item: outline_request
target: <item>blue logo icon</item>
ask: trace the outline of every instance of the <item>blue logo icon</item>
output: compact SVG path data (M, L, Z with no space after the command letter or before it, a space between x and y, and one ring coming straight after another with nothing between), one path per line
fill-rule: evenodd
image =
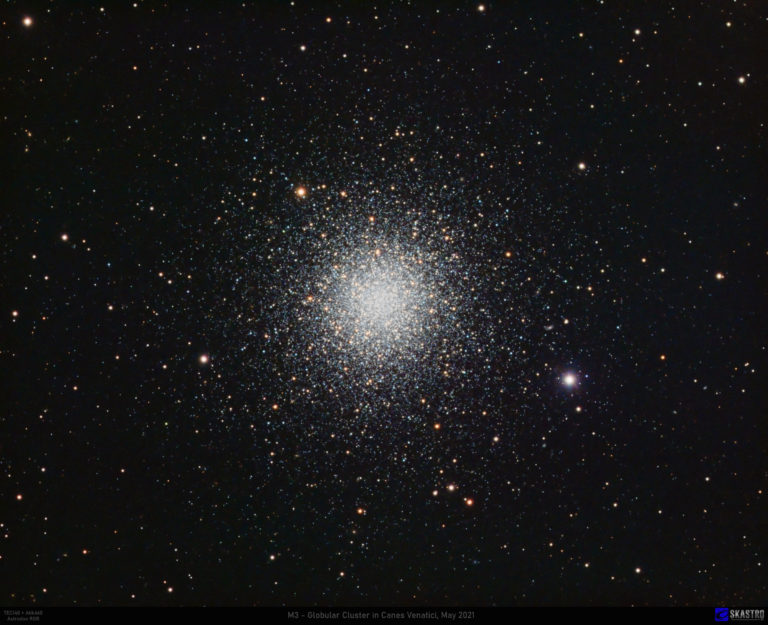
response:
M729 608L715 608L715 621L720 622L725 622L729 621Z

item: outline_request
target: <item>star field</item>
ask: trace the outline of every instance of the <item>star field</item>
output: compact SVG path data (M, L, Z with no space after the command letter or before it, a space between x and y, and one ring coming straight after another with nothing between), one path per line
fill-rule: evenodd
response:
M177 6L138 2L7 4L0 11L3 176L0 437L0 602L9 605L563 605L757 605L766 595L766 446L765 391L766 154L764 7L745 2L638 5L604 2L544 6L506 3L250 3Z

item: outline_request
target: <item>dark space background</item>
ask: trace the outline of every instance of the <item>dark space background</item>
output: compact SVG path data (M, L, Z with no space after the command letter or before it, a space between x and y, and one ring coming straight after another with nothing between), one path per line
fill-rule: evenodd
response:
M158 3L138 1L6 3L0 8L1 117L0 330L0 603L8 605L521 604L754 605L766 600L766 259L766 74L768 9L759 2L414 3ZM376 272L373 295L356 300L348 284L351 271L362 289Z

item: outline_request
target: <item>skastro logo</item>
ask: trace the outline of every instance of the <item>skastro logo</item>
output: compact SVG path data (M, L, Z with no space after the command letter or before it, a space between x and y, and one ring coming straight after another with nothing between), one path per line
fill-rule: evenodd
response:
M715 621L719 622L736 621L764 621L765 613L765 609L750 609L740 608L736 609L720 608L715 608Z

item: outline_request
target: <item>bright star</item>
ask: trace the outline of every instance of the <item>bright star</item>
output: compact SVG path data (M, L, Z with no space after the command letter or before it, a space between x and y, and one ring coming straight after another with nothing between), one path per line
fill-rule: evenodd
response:
M578 382L577 376L572 373L567 373L563 375L561 380L563 385L569 388L575 387Z

